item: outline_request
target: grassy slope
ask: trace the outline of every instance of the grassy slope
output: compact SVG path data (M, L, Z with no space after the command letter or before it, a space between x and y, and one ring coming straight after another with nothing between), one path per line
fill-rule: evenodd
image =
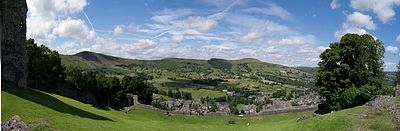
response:
M5 121L9 119L14 115L19 115L29 126L35 130L50 129L48 128L67 130L159 130L344 130L354 124L367 125L382 125L379 127L391 127L386 125L389 120L382 118L378 119L384 122L371 122L367 121L363 123L358 122L355 116L349 114L359 113L363 107L359 107L334 113L330 115L326 115L313 118L300 122L295 121L304 114L311 114L311 112L305 112L284 114L255 117L247 117L241 118L234 116L188 116L176 115L168 117L161 113L141 109L137 109L127 114L122 111L112 110L114 109L104 110L98 109L71 99L54 94L34 90L26 89L12 88L5 84L2 84L1 103L2 112L1 120ZM48 124L38 122L43 118L48 119ZM228 120L235 120L237 124L228 124Z

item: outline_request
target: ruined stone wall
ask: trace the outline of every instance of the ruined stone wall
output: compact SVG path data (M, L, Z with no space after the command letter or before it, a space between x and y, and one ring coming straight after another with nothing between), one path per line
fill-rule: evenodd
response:
M25 0L1 0L1 16L0 28L1 33L0 37L1 41L1 66L2 64L1 71L2 79L8 81L12 82L16 84L21 87L27 87L27 65L26 42L26 15L28 10Z
M36 82L29 80L27 84L31 86L29 87L35 89L40 90L46 92L50 92L76 100L86 104L91 104L95 106L97 106L97 100L93 94L89 92L85 92L79 91L75 89L71 88L67 86L53 86L48 84L37 82Z

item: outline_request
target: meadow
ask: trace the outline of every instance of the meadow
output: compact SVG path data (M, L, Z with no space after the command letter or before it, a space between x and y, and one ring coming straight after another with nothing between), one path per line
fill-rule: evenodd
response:
M377 116L370 120L358 120L355 114L362 112L365 106L361 106L349 109L315 117L302 121L297 121L299 117L306 115L310 115L314 112L302 112L272 115L250 117L226 116L196 116L176 115L168 116L162 113L152 111L138 108L133 111L126 113L124 109L115 110L111 108L101 109L56 94L48 93L32 89L27 89L15 88L3 83L1 95L1 106L2 112L1 120L5 121L18 114L26 124L33 130L49 130L53 129L70 130L164 130L345 130L348 128L361 128L377 130L390 130L393 126L389 116L384 115ZM235 121L235 124L228 124L231 120Z

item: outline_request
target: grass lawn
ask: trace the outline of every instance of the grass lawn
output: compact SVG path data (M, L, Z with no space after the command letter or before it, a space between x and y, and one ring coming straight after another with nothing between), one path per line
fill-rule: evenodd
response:
M28 126L34 130L47 130L51 129L72 130L175 130L199 130L203 131L216 130L228 130L232 131L239 130L344 130L358 121L350 114L360 112L363 107L359 107L313 118L298 123L296 119L305 114L310 114L313 112L303 112L284 114L242 118L235 116L187 116L179 115L167 116L164 114L142 109L137 109L128 113L112 109L105 110L96 108L65 97L54 94L28 89L23 89L10 87L2 82L1 103L2 114L1 119L3 122L9 119L14 115L19 115ZM235 120L236 124L228 124L228 120ZM48 122L43 122L43 119L47 119Z

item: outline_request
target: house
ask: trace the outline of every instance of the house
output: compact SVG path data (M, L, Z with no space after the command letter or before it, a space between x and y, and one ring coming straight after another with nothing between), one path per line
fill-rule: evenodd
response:
M266 97L261 95L257 95L255 98L255 101L258 102L264 102Z
M233 91L229 91L225 93L229 95L232 96L233 96L235 92Z
M182 104L178 101L175 101L173 105L174 105L174 107L180 108Z
M192 102L189 100L188 100L183 103L183 107L185 107L189 108Z
M225 112L229 113L230 112L229 103L227 102L216 102L218 109L218 111Z
M167 106L167 107L172 109L172 108L174 105L174 100L172 99L168 99L170 100L165 101L165 103Z
M253 115L257 113L256 110L257 106L253 104L249 105L245 105L244 110L245 114L249 114L248 115L250 114Z
M274 102L273 100L272 106L269 108L274 109L281 109L290 108L292 105L292 103L290 102L279 100L275 100Z

